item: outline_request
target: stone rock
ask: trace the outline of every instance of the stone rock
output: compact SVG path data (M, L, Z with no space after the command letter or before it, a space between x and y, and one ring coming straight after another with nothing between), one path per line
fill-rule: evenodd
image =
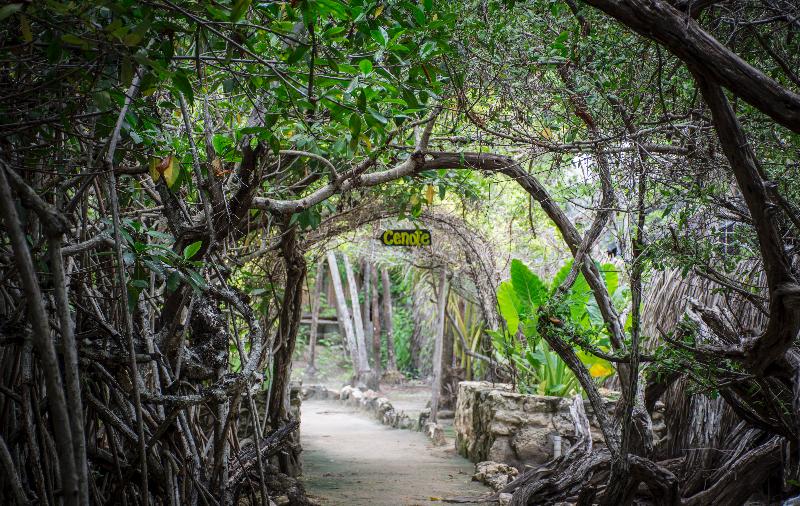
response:
M510 445L517 459L526 462L540 464L545 462L551 458L554 452L552 436L553 431L546 428L526 426L513 433L509 441Z
M437 419L447 420L448 419L453 419L455 414L454 411L450 410L440 410L437 415Z
M517 461L517 459L508 437L496 437L487 452L487 457L489 460L503 462L513 463Z
M413 430L418 430L418 426L415 423L409 416L404 413L400 413L398 416L397 423L396 427L400 429Z
M429 421L426 425L426 433L428 437L432 442L434 446L443 446L447 444L443 429L441 425Z
M323 385L309 385L302 388L302 396L303 400L314 399L329 399L332 393L328 388Z
M350 394L347 400L348 404L358 407L361 400L364 396L363 392L359 389L353 389Z
M426 408L421 411L419 415L417 425L420 431L421 430L426 427L430 418L430 409Z
M508 493L503 493L498 495L498 501L501 506L505 506L510 505L513 497L512 494Z
M475 462L490 460L507 464L521 469L526 465L542 464L552 458L554 453L554 436L560 436L562 455L574 438L574 426L569 411L570 399L555 397L521 394L513 391L510 385L485 382L460 382L454 418L457 452ZM585 405L592 427L592 438L600 444L603 440L590 406ZM613 402L606 402L606 409L613 409Z
M518 474L517 469L502 463L491 461L484 461L476 464L476 471L473 476L473 480L478 481L492 488L493 490L498 491L515 479Z
M340 391L340 400L344 401L348 400L354 390L353 386L348 385L344 385Z
M288 496L286 495L280 495L282 496L277 496L274 501L277 506L286 506L290 504L290 500Z
M388 371L384 372L381 381L386 384L397 384L401 383L405 380L405 376L400 372L396 370Z

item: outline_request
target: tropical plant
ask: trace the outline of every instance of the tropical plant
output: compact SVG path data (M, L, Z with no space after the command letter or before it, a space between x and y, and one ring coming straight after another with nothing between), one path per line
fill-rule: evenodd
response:
M597 304L585 279L580 275L570 289L562 296L557 296L557 289L566 278L572 266L571 261L564 264L549 285L542 280L521 261L515 258L511 263L510 279L501 283L497 288L498 307L507 325L500 331L490 331L498 358L512 370L512 375L518 389L523 392L557 396L570 396L580 390L577 378L557 353L553 352L539 334L540 307L555 305L555 314L566 321L572 330L577 330L590 347L606 351L609 345ZM594 378L601 380L612 374L614 369L609 362L579 349L578 355ZM604 275L605 283L616 304L621 306L627 302L626 292L620 288L617 270L611 263L599 266Z
M479 347L485 324L480 318L475 304L463 298L455 291L451 291L448 303L448 312L450 320L450 326L456 337L454 341L454 352L458 364L464 371L464 378L469 380L475 377L480 377L485 368L485 362L474 359L481 356L475 353Z

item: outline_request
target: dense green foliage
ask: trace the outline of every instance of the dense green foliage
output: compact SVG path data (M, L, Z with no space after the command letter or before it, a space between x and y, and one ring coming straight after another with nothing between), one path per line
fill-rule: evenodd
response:
M424 377L444 364L447 386L467 377L514 381L521 391L563 396L582 393L593 409L606 446L577 445L535 477L558 475L560 481L516 488L514 504L572 502L582 490L606 505L661 498L669 504L735 502L764 491L782 500L797 494L799 481L800 253L800 6L790 0L692 1L672 0L466 0L114 1L8 2L0 8L0 368L3 380L0 398L0 502L87 503L158 501L188 503L268 502L261 450L238 446L268 438L262 430L292 427L288 398L292 356L306 351L299 320L306 310L310 260L350 239L356 246L338 250L373 262L374 227L398 224L433 228L434 247L391 257L395 351L402 371ZM323 361L364 378L336 332L321 342ZM668 438L654 439L651 417L660 398L672 416ZM621 402L608 417L598 387L611 374ZM453 355L433 365L434 329L444 329ZM292 473L292 430L286 430L280 471ZM449 295L436 308L441 273L448 279ZM251 422L238 424L243 406Z
M507 325L502 331L490 331L495 349L504 362L512 367L519 389L524 392L533 392L544 395L570 396L580 389L577 379L559 355L549 349L548 344L539 337L539 317L545 317L563 323L559 318L564 320L572 332L576 332L583 338L576 345L606 352L610 350L609 340L589 286L581 275L563 296L556 294L558 288L567 276L573 263L569 262L563 266L550 284L546 284L521 261L516 259L511 262L510 279L499 284L497 295L500 313ZM590 353L581 352L579 356L592 376L601 380L614 372L610 363ZM606 263L602 268L606 285L610 293L617 296L615 303L623 306L628 303L622 289L618 289L618 277L616 267ZM541 308L548 307L551 312L543 315Z

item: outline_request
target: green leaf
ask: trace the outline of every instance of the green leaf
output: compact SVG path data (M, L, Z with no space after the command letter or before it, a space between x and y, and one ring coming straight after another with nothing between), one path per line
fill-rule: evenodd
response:
M303 44L298 46L289 56L286 61L289 64L293 64L301 60L305 54L309 51L310 47L311 46Z
M183 256L185 260L189 260L194 257L197 252L199 251L202 246L202 241L197 241L190 244L185 247L183 251Z
M523 307L528 314L533 313L548 297L548 291L547 287L536 274L531 271L524 263L517 259L511 261L511 281L515 291Z
M189 103L192 104L194 100L194 95L192 86L186 74L182 71L178 71L173 74L172 80L173 84L179 92L183 94Z
M564 282L570 271L573 263L573 260L570 259L562 266L554 277L552 282L551 289L551 294L555 292L562 283Z
M272 135L269 139L269 145L275 155L277 156L281 148L280 142L277 137L273 136Z
M172 235L154 230L148 230L146 233L148 236L170 242L174 242Z
M359 67L361 71L364 75L370 74L371 73L373 69L373 65L370 59L362 59L359 63Z
M497 292L497 297L500 313L506 322L509 334L513 335L517 333L520 321L518 311L519 301L512 284L507 281L500 283Z
M21 3L12 3L4 6L0 9L0 21L4 20L23 8Z
M316 0L316 4L319 6L321 14L329 13L340 19L346 18L348 15L347 8L345 4L336 0Z
M168 275L166 283L166 288L168 292L173 292L179 287L181 280L181 276L177 271L173 271Z
M377 111L373 109L370 108L369 111L370 116L376 120L376 121L382 125L386 125L388 123L388 119Z
M371 30L370 34L374 41L382 47L386 48L388 41L388 36L385 28L381 26L378 30Z
M610 295L613 295L616 291L619 285L619 278L618 271L617 267L613 264L609 263L605 263L600 266L601 271L604 279L605 284Z
M364 112L366 112L367 102L366 95L363 89L362 88L359 92L357 105L359 110L363 113Z
M130 311L134 311L138 303L138 300L142 289L135 286L130 282L127 287L127 299L128 307Z
M428 58L436 49L436 42L429 41L421 46L420 51L420 58L424 59Z
M234 4L232 9L230 18L233 23L238 22L246 12L250 5L252 0L235 0Z
M361 130L362 125L360 115L357 111L351 114L348 124L351 134L351 138L350 145L351 149L355 149L358 144L358 140Z
M410 7L414 15L415 20L418 25L423 26L426 24L426 17L424 12L419 7L415 5L411 5Z

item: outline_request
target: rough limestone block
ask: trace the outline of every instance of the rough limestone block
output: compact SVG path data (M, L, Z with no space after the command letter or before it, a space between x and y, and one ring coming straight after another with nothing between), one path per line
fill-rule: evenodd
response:
M436 423L432 422L428 422L426 426L426 433L428 437L432 442L434 446L443 446L447 444L446 440L442 426Z
M517 459L513 448L508 437L502 436L498 436L493 439L490 446L486 452L487 458L490 460L504 462L515 462Z
M354 389L353 387L349 385L344 385L340 391L340 400L341 400L345 401L349 399Z
M303 400L314 399L320 399L324 400L330 398L332 392L328 390L328 388L323 385L309 385L303 387L302 392Z
M347 399L347 404L357 407L360 405L361 400L364 396L363 392L359 389L353 389L350 393L349 397Z
M575 437L573 421L569 412L570 399L556 397L521 394L513 391L510 385L494 384L487 382L460 382L459 386L454 421L456 436L456 448L459 453L475 462L491 460L511 465L521 469L526 465L541 464L552 458L554 436L561 436L562 451L568 448ZM602 442L602 436L594 423L592 432L594 441ZM592 421L594 417L587 404L587 413ZM609 401L606 409L613 409L614 403Z
M420 431L427 426L430 416L430 409L426 408L421 411L418 418L417 426Z
M492 488L493 490L498 491L516 478L518 474L518 470L508 465L492 461L484 461L476 464L476 471L473 476L473 480L480 482Z
M418 428L413 420L409 416L402 412L398 417L397 423L396 427L400 429L414 430L418 430Z

